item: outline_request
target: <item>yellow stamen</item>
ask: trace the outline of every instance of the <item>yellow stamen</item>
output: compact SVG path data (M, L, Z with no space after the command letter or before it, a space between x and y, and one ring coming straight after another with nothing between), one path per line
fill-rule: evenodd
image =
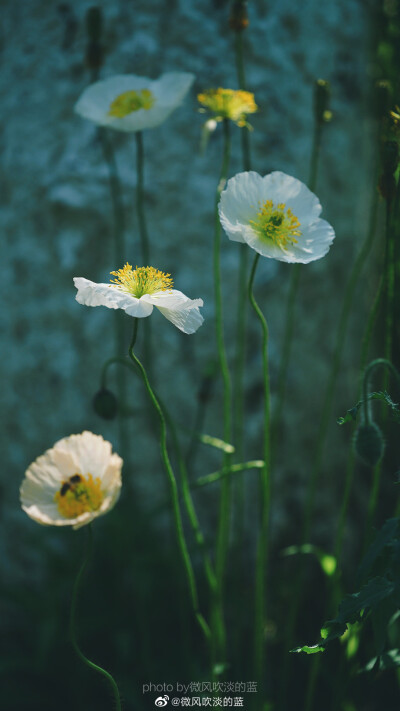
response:
M270 240L283 249L298 242L296 238L301 235L299 219L295 216L290 208L286 208L285 202L274 205L273 200L268 200L264 203L260 203L260 209L257 215L257 220L249 220L252 227L263 239Z
M146 89L142 89L138 91L132 90L125 92L114 99L109 108L108 115L117 118L122 118L132 113L141 109L148 110L154 105L155 100L150 90Z
M101 482L99 478L94 478L90 473L85 476L78 474L71 476L67 481L63 482L61 488L55 495L54 499L61 515L66 518L74 518L86 512L95 511L99 509L104 498L104 495L101 489Z
M170 291L173 286L173 281L169 274L166 274L152 267L137 267L133 270L131 264L127 263L124 267L116 271L110 273L118 278L111 280L113 286L138 298L146 294L153 294L159 291Z
M256 112L258 108L254 100L254 94L246 91L218 88L216 89L210 89L198 95L199 102L213 112L217 121L226 118L235 122L239 127L247 126L246 115L252 113Z

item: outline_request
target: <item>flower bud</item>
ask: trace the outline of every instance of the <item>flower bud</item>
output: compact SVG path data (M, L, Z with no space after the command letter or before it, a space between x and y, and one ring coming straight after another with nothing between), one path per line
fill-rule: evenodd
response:
M316 121L320 124L328 121L333 117L329 109L330 96L331 94L329 81L321 79L315 80L314 91L314 112Z
M244 0L234 0L232 6L231 15L229 21L230 26L232 30L238 32L242 31L248 27L249 23L247 12L247 2Z
M372 423L367 425L363 425L358 428L355 434L354 441L354 447L356 453L364 463L372 467L379 463L383 455L385 446L384 439L380 429L375 423Z
M118 409L118 403L116 398L114 394L109 390L105 388L101 388L96 394L93 399L93 407L95 411L98 415L104 419L114 419L117 413Z

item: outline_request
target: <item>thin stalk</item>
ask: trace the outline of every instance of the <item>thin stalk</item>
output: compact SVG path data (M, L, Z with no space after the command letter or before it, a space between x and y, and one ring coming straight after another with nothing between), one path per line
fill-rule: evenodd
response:
M137 178L136 189L136 209L139 228L140 241L142 262L143 266L150 266L150 250L148 232L144 206L144 156L143 135L141 131L135 132L136 146L136 174ZM152 359L151 336L151 324L149 319L146 319L144 326L144 357L148 367L150 374L152 374Z
M260 255L256 253L249 280L248 293L250 302L260 322L262 333L262 351L264 398L264 414L263 453L264 465L260 474L261 502L261 522L257 546L255 593L255 632L254 647L256 680L262 685L265 652L264 645L264 636L266 605L265 596L267 569L268 532L270 501L270 393L268 359L268 328L266 320L254 297L253 285L256 269Z
M243 461L244 451L244 384L246 353L246 342L247 302L246 293L248 277L249 251L247 245L239 244L239 263L237 295L236 345L233 378L233 437L235 444L236 456L239 461ZM237 508L237 544L242 547L243 566L245 565L243 541L244 542L245 481L243 475L237 479L236 486ZM244 59L243 32L241 28L235 32L235 60L238 85L240 90L246 90L246 83ZM244 171L251 171L250 132L247 127L243 127L240 132L241 141L242 167Z
M370 252L375 237L379 195L375 190L372 205L369 230L363 245L354 264L352 272L348 281L342 307L340 319L336 337L336 345L334 353L332 368L326 390L317 438L316 453L307 491L305 515L303 527L302 542L306 542L309 538L317 483L321 467L325 444L328 431L337 377L339 373L349 318L353 302L354 293L363 267Z
M133 350L136 340L138 325L138 319L135 318L132 340L129 349L129 356L138 369L154 409L157 414L160 421L160 446L162 459L167 475L170 487L174 521L178 544L181 554L189 586L190 596L194 613L199 624L208 643L210 643L211 637L211 632L208 624L199 610L199 603L196 582L185 538L180 509L178 492L176 480L169 458L167 448L167 435L165 418L161 407L151 386L145 369L138 357L135 354Z
M290 359L292 347L294 329L295 309L302 265L299 263L292 266L286 311L286 317L283 340L282 354L278 376L278 394L274 426L272 440L276 446L276 436L279 431L281 424L286 391L287 375ZM313 143L310 164L310 169L308 185L310 190L314 193L317 182L318 169L322 132L322 122L316 120L314 126Z
M142 131L135 132L136 142L136 166L137 176L136 199L136 204L141 246L142 260L144 266L149 266L150 254L148 233L144 207L144 152Z
M109 185L113 217L113 228L114 238L113 242L114 250L114 263L116 269L119 265L123 266L125 259L125 242L124 238L125 230L125 224L121 184L114 152L112 145L107 134L107 130L100 128L98 134L102 149L104 159L108 169ZM124 320L121 313L116 312L114 317L115 337L115 344L117 353L123 353L124 349ZM118 400L121 404L123 409L125 404L126 388L126 380L124 371L117 372L117 390ZM119 431L121 450L127 453L129 444L125 424L123 420L123 415L119 412L118 417Z
M86 539L83 560L74 583L71 604L69 626L69 632L71 643L76 653L83 663L106 678L110 685L113 693L115 704L115 710L121 711L121 702L118 687L112 675L104 669L88 659L82 652L78 645L76 631L76 612L79 589L84 572L91 556L93 544L93 536L91 524L86 525Z
M227 178L230 155L230 136L228 119L223 120L224 140L223 157L221 171L215 199L214 226L215 224L213 257L214 289L216 324L216 335L219 364L223 382L223 426L224 438L225 442L231 442L232 432L231 414L232 398L230 377L224 341L221 276L221 228L218 211L218 205L221 193L225 186ZM230 477L224 477L221 486L221 495L216 550L216 569L219 603L222 609L224 575L229 541L231 485ZM231 454L224 454L223 463L224 468L230 466ZM221 649L221 655L225 650Z

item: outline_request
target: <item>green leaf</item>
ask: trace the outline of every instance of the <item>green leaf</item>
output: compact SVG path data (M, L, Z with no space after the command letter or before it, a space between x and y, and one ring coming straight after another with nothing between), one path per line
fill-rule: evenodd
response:
M195 488L204 486L215 482L219 480L228 474L241 472L252 469L259 469L264 467L265 463L263 460L252 460L244 463L235 464L226 469L222 469L204 476L197 479L193 486L190 488Z
M290 653L298 653L303 652L307 654L313 654L325 651L325 647L321 645L317 644L315 645L310 645L312 646L305 645L301 647L293 648L295 649L290 650Z
M284 549L281 554L285 556L289 556L297 554L311 554L315 555L325 575L329 577L335 573L337 562L334 556L326 553L316 546L309 544L304 544L302 545L296 545L290 546Z
M227 443L220 439L206 434L202 434L198 433L197 437L202 443L213 447L222 450L223 452L231 454L235 452L235 447L231 444Z

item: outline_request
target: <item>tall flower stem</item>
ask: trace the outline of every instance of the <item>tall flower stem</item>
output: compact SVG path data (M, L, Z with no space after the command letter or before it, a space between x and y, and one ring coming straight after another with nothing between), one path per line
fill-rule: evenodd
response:
M247 300L244 296L246 292L247 283L248 261L249 251L247 245L240 245L238 281L238 291L236 352L233 384L234 402L234 438L237 456L240 462L243 457L243 439L244 429L243 422L244 400L244 379L246 348L246 314ZM246 90L243 44L243 29L235 31L235 54L237 78L240 90ZM243 171L251 171L250 134L246 126L240 132Z
M136 340L138 325L138 319L135 318L133 334L129 350L129 355L134 364L136 365L149 396L151 402L160 422L160 446L162 459L167 475L170 487L171 496L174 521L178 544L182 558L188 582L193 611L198 622L208 643L210 643L211 637L211 632L208 624L199 609L199 603L196 582L185 538L180 509L178 491L176 479L169 458L167 448L167 434L165 418L161 407L151 386L145 369L141 362L134 352L134 347Z
M264 466L260 472L261 494L261 523L258 537L256 567L255 596L255 636L254 640L255 672L257 681L262 684L265 651L264 646L265 611L265 597L267 566L268 532L270 501L270 395L268 357L268 328L266 320L254 297L253 290L253 283L260 254L256 253L250 276L248 290L250 302L260 322L262 331L262 355L264 390L264 417L263 452Z
M286 391L287 376L292 347L295 317L295 309L300 280L302 265L298 263L294 265L291 270L291 276L287 301L285 326L284 330L282 354L278 376L278 394L276 412L274 419L273 435L272 440L276 443L276 437L281 424ZM314 132L308 186L311 191L315 191L317 180L319 159L323 124L321 120L316 119L314 126Z
M136 142L136 164L137 176L136 199L137 216L138 218L142 258L143 265L148 267L150 258L149 240L144 208L144 155L143 136L141 131L135 132Z
M218 205L221 193L225 186L227 178L230 155L230 136L228 119L223 119L224 142L222 166L215 199L214 221L215 225L213 259L215 312L216 322L216 333L219 364L223 382L223 429L225 442L230 443L232 436L231 410L232 404L231 383L224 341L221 277L221 228L218 211ZM231 491L230 477L226 476L222 479L219 519L217 536L216 559L217 592L219 600L220 609L222 609L224 575L229 539ZM223 466L229 468L231 461L231 454L224 454ZM220 653L224 655L225 649L221 648Z
M121 702L118 687L112 675L104 669L88 659L82 652L78 645L76 631L76 612L78 596L82 578L92 553L93 541L93 536L91 524L86 525L86 540L83 560L74 583L71 604L69 626L69 632L71 643L76 653L83 663L106 678L110 685L113 693L116 711L121 711Z
M372 204L369 229L362 247L354 264L346 289L336 337L336 343L331 370L326 390L317 438L316 452L306 497L306 505L302 537L302 542L306 542L309 538L314 507L314 501L318 477L321 466L326 438L328 431L337 377L340 369L342 355L349 318L353 302L354 293L360 277L362 269L370 252L375 237L379 196L375 190Z
M98 132L99 137L105 162L108 169L109 185L113 217L113 226L114 238L113 242L114 250L114 265L124 264L125 256L125 242L124 238L125 230L125 224L121 185L116 161L112 145L107 134L107 130L100 128ZM121 355L124 351L124 320L121 313L116 312L114 318L116 351ZM125 372L119 370L117 374L117 389L118 401L124 406L125 402L126 386ZM128 439L125 424L123 420L123 416L120 412L118 416L119 430L121 449L124 453L128 451Z
M144 204L144 153L143 136L142 131L135 132L136 146L136 175L137 179L136 188L136 210L139 228L141 255L143 266L150 266L150 249L147 225ZM150 320L146 319L144 326L144 357L151 374L152 369L151 328Z

